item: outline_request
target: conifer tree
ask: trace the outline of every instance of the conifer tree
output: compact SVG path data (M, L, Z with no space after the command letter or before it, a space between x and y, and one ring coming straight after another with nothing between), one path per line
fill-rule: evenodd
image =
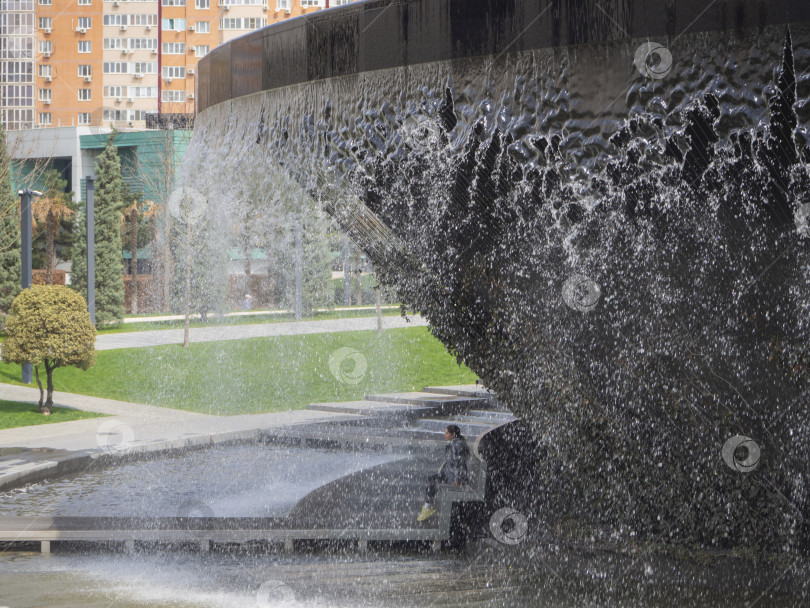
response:
M95 234L95 315L97 324L116 323L123 319L125 313L124 306L123 262L120 227L121 223L122 195L123 183L120 160L114 142L117 132L113 131L109 136L104 152L100 155L96 164L95 194L94 199ZM87 299L87 282L86 245L83 238L86 233L86 212L80 216L77 228L77 239L73 249L73 270L72 285Z
M11 181L11 162L7 152L5 132L0 124L0 327L4 315L8 313L14 298L20 290L20 273L21 269L20 236L19 225L20 219L18 198L13 193Z

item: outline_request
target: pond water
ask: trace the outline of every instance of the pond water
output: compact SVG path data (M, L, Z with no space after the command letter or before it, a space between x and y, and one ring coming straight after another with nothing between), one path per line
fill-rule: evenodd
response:
M190 451L175 455L164 455L108 468L89 470L65 477L46 481L0 494L0 516L62 515L67 516L143 517L281 517L309 492L333 480L368 467L390 462L399 457L389 455L273 447L262 445L237 445Z

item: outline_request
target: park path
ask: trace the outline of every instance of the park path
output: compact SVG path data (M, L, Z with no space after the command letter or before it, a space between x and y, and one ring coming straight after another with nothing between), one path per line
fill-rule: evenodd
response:
M321 411L301 410L274 413L227 416L208 415L182 410L55 391L54 396L54 405L68 407L105 414L121 424L131 436L130 440L137 444L142 444L160 441L182 441L191 437L212 436L286 426L325 420L344 419L348 417ZM62 450L90 450L99 448L100 435L109 424L102 425L108 418L94 418L60 423L36 425L0 430L0 447L48 448ZM0 384L0 398L15 401L37 403L39 398L39 388L4 384ZM4 467L0 458L0 479Z
M190 342L199 342L237 340L252 338L339 332L373 330L377 329L377 316L340 319L219 326L213 327L190 328ZM98 335L96 341L96 350L104 350L144 347L183 343L184 329L169 329ZM427 326L427 322L422 316L395 317L382 317L383 329L394 329Z

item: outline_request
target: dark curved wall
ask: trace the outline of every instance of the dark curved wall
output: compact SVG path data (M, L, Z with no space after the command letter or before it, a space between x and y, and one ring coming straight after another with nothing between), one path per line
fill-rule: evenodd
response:
M806 0L742 0L709 2L705 0L448 0L369 0L273 24L218 47L200 61L196 83L198 111L237 97L304 82L421 63L559 46L568 46L649 36L678 36L687 32L741 29L810 19L810 3Z

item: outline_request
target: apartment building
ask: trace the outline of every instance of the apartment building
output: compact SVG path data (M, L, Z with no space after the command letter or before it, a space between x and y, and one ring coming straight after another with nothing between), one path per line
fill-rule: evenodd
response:
M194 115L194 73L198 61L217 45L269 24L331 6L346 4L353 0L0 0L0 122L9 130L49 127L114 125L118 129L141 129L164 120L181 122Z

